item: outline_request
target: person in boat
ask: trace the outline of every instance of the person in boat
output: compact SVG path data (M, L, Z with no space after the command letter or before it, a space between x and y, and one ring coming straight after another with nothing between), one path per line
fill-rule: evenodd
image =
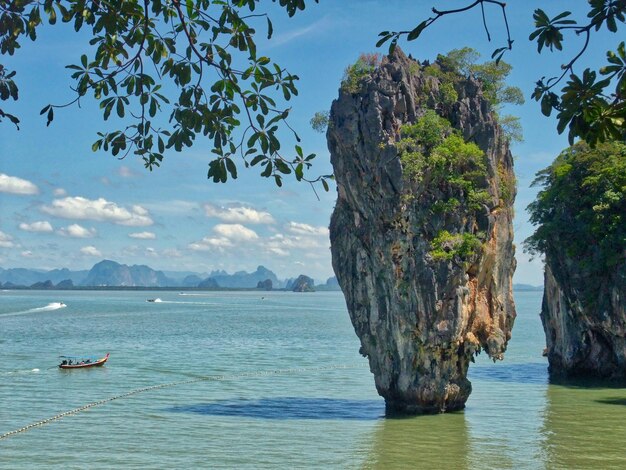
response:
M62 365L67 365L68 363L69 362L65 359L64 359L61 364Z

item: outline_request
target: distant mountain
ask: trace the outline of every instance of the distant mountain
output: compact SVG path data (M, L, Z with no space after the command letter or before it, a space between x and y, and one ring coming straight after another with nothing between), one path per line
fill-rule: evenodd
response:
M260 280L261 281L270 280L274 286L282 284L273 272L263 266L258 266L257 271L250 273L240 271L230 275L223 271L216 271L211 273L208 277L215 280L220 287L231 288L256 288Z
M44 282L37 282L30 286L33 289L52 289L55 287L51 281L49 280L48 280Z
M209 277L203 280L197 284L198 289L199 288L218 288L220 287L216 281L215 280L215 279Z
M165 287L210 288L280 289L285 287L292 291L297 279L279 280L274 272L263 266L258 266L254 272L240 271L230 274L223 270L215 270L208 274L188 271L159 271L145 265L128 265L109 260L104 260L97 263L89 270L72 271L66 268L47 271L43 270L20 268L0 269L0 287L5 288L50 288L69 289L75 287ZM319 290L339 290L335 277L327 279L326 284L319 286ZM313 286L311 277L304 276L308 281L304 284ZM297 288L305 288L301 285Z
M164 287L174 285L174 282L166 277L161 271L156 271L149 267L144 265L137 265L129 266L108 260L104 260L94 265L81 285L84 286L124 286L133 287L137 286L146 287Z
M51 281L54 285L65 280L70 280L75 284L79 284L87 277L88 270L71 271L66 268L50 270L51 271L33 269L19 268L4 269L0 268L0 284L7 284L19 286L30 286L36 283L42 283L46 281Z
M315 292L314 284L314 280L306 275L300 275L292 284L292 289L290 289L294 292Z
M169 279L173 280L176 286L185 286L185 279L189 277L197 277L199 282L209 276L206 272L201 273L190 271L175 271L163 270L164 275ZM195 287L197 283L193 286L187 286L190 287Z
M190 274L192 275L187 275L181 282L181 287L196 287L201 283L203 282L203 279L199 276L195 274Z
M513 284L513 291L543 291L543 286L537 286L526 284Z
M341 291L337 278L334 276L329 278L328 278L325 284L320 284L315 286L315 290L324 291Z
M273 284L271 280L269 279L267 279L263 281L259 281L257 284L257 289L270 290L274 289L273 288Z

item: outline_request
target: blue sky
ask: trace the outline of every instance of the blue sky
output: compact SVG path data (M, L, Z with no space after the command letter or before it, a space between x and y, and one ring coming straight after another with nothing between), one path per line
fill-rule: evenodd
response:
M77 107L57 111L55 120L48 129L38 111L49 102L60 103L72 100L70 73L63 66L78 62L86 43L65 24L42 30L36 43L26 42L15 57L2 57L1 62L16 71L21 100L1 106L22 119L20 132L7 122L0 125L0 267L58 268L85 269L105 258L128 264L147 264L157 269L206 272L216 269L251 271L261 263L285 278L305 273L322 282L332 274L327 226L337 193L333 186L328 194L318 189L319 200L309 186L288 180L282 189L258 176L257 169L240 170L240 178L221 185L206 180L210 148L202 144L182 153L168 153L161 168L151 173L143 168L142 161L129 157L121 161L105 153L92 153L91 146L98 130L107 129L95 104L87 98ZM374 52L378 31L409 29L428 16L432 5L456 7L466 2L391 0L384 1L324 0L292 18L271 2L262 2L260 9L268 8L274 24L274 37L269 42L259 37L259 50L300 77L299 96L292 101L291 124L299 131L305 151L318 154L312 174L331 173L325 137L310 130L309 121L315 111L327 110L337 94L344 68L363 52ZM521 243L532 231L525 209L537 190L528 188L535 174L567 146L566 137L557 135L553 119L543 117L536 102L529 99L536 80L544 75L553 76L580 43L573 37L566 45L566 55L546 52L539 56L527 38L533 27L532 10L540 6L550 14L572 8L571 2L559 0L550 2L511 2L508 11L515 47L504 59L514 66L509 83L522 88L528 103L505 110L520 116L526 141L513 147L518 185L515 226L518 266L514 281L535 284L542 283L542 261L532 261L521 251ZM441 19L417 41L400 46L420 61L468 44L481 52L485 61L504 39L498 10L488 16L495 42L487 43L478 11ZM616 37L595 36L583 63L594 66L603 61L605 50L617 43ZM586 2L578 1L574 14L583 19Z

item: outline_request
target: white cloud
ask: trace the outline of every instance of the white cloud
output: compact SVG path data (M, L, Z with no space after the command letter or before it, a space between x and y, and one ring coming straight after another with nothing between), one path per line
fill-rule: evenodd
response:
M299 235L320 235L329 236L329 228L322 226L315 227L311 225L303 223L290 222L287 228L289 232Z
M151 257L158 257L159 255L155 249L151 247L147 247L145 250L145 255Z
M65 189L61 188L57 188L53 190L53 195L57 197L62 197L66 195L67 193Z
M75 238L90 238L94 237L97 233L96 228L85 228L78 224L72 224L68 226L59 230L59 233L64 236Z
M239 241L247 241L254 240L259 238L256 232L252 230L247 228L240 224L219 224L214 227L214 232L222 237L230 240Z
M46 213L55 216L71 219L104 221L126 226L148 226L154 223L146 209L138 205L134 205L129 209L119 206L115 202L110 202L102 198L94 200L87 199L83 197L67 197L62 199L55 199L50 206L42 206L41 210Z
M280 256L289 256L290 252L281 248L276 247L272 247L267 250L267 251L272 254Z
M11 248L15 246L15 245L12 240L14 239L9 235L1 231L0 232L0 247L3 248Z
M198 251L209 251L215 249L221 250L235 246L234 242L249 242L260 239L257 233L247 228L240 224L218 224L212 229L217 236L211 237L205 237L201 240L187 245L191 250Z
M124 178L130 178L136 176L136 173L132 171L129 167L123 165L119 167L118 171L118 175Z
M39 189L35 184L31 182L17 177L9 176L3 173L0 173L0 192L22 195L33 195L39 193Z
M211 217L215 217L225 222L234 223L267 224L272 224L276 222L270 212L260 211L247 207L236 207L222 208L209 204L205 204L204 208L206 216Z
M156 235L152 232L145 231L141 232L130 233L128 236L131 238L145 240L152 240L156 239Z
M183 253L177 249L173 248L171 249L167 249L163 250L162 255L162 256L170 258L181 258L183 255Z
M285 33L275 35L270 42L269 46L274 47L282 45L287 43L291 43L295 40L300 37L306 36L312 33L317 34L329 24L328 17L324 17L314 23L304 27L285 32Z
M214 249L218 249L229 248L234 246L232 242L226 238L218 238L205 237L201 241L192 243L187 246L194 251L209 251Z
M24 250L26 251L22 251L21 254L22 257L29 258L33 257L33 255L32 251L28 250Z
M53 228L48 221L37 221L29 224L27 223L19 223L19 229L30 232L52 232Z
M101 257L102 255L101 253L96 247L92 246L85 246L80 249L80 253L84 255L97 257Z
M151 203L145 203L144 206L157 213L162 214L173 214L179 216L199 210L200 204L196 202L181 200L168 200L166 201L162 201Z

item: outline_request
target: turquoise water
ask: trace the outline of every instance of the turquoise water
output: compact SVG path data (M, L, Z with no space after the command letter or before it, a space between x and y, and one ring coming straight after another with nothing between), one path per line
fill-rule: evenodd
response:
M295 293L213 292L200 295L180 295L176 292L48 292L0 292L0 435L81 406L150 386L208 378L123 397L0 440L0 468L385 468L513 468L626 468L626 389L548 385L543 334L538 316L542 293L523 292L516 294L518 317L505 361L494 365L482 355L469 371L474 390L463 413L400 419L384 419L384 401L377 395L365 360L358 355L358 340L354 334L340 293ZM58 355L98 354L111 353L109 362L102 368L63 372L56 367ZM163 302L147 303L147 298L159 297Z

